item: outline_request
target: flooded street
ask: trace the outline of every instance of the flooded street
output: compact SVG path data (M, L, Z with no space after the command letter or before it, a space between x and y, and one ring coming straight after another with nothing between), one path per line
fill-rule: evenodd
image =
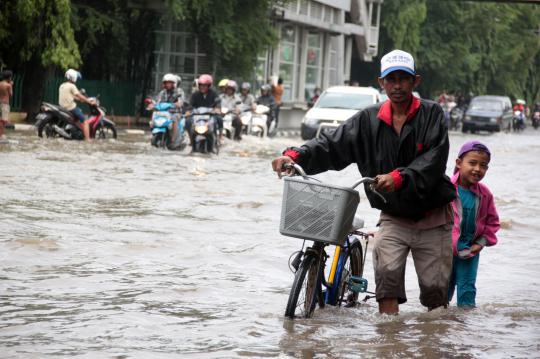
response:
M463 141L478 137L490 147L493 157L485 181L494 194L503 226L497 246L486 249L481 256L478 282L477 309L469 311L458 310L453 302L450 309L427 313L418 300L419 291L411 257L406 277L408 300L397 317L379 316L374 299L355 309L331 308L316 311L314 319L289 321L283 316L293 276L288 267L289 255L301 247L301 240L279 235L282 184L271 171L270 160L287 146L301 144L300 139L259 140L247 137L240 143L228 142L219 156L208 157L151 149L147 136L119 134L119 141L92 144L40 139L32 132L9 132L10 144L0 146L0 358L68 357L73 358L246 358L268 357L289 358L442 358L523 358L540 357L540 222L537 217L540 206L540 133L530 130L520 134L470 135L452 134L448 172ZM330 172L316 177L342 185L351 184L359 175L354 165L341 172ZM369 228L375 226L379 212L371 209L362 191L359 211ZM370 252L365 266L371 289L375 289Z

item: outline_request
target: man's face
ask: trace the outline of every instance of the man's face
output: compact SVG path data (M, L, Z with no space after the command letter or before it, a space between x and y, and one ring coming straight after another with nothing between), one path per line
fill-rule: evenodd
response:
M163 83L163 87L167 90L169 91L173 89L174 87L174 82L170 81L166 81L164 82Z
M225 89L225 93L229 96L235 95L234 94L235 90L231 87L228 87Z
M413 91L419 84L421 80L419 75L414 76L404 71L398 70L392 72L385 77L378 79L380 87L384 89L392 103L402 103L410 101Z
M248 94L248 90L246 89L242 89L241 92L243 96L246 96Z
M484 177L487 171L490 160L490 156L486 152L482 151L471 151L466 153L463 157L456 160L456 167L460 174L459 180L461 185L468 187L481 181Z
M209 89L209 85L203 84L199 84L199 90L201 93L206 94L207 93Z

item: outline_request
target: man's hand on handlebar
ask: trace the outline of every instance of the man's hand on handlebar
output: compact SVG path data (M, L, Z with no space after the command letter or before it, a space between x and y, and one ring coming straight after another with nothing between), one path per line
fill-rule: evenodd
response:
M384 192L393 192L395 189L395 184L394 179L391 175L387 174L382 174L384 175L379 175L375 177L375 181L376 181L373 185L375 189Z
M272 162L272 167L275 172L277 172L279 178L282 178L283 174L292 175L295 171L293 167L291 166L295 163L294 162L290 157L286 156L282 156L275 158Z

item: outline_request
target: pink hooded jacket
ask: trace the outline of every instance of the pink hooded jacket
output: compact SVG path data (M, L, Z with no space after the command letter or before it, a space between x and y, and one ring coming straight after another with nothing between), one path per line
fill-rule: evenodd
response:
M485 246L491 246L497 244L497 238L495 234L500 228L499 217L494 202L493 195L485 185L479 183L468 188L476 195L476 231L473 238L473 242ZM462 206L459 194L452 204L454 215L454 222L452 232L453 249L454 255L457 255L457 245L460 235L462 212ZM459 172L454 174L451 180L457 191Z

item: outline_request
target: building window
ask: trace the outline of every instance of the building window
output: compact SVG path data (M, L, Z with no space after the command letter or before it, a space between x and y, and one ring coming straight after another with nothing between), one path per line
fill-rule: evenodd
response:
M154 81L154 91L161 89L161 80L164 74L169 73L180 75L183 78L182 85L185 91L190 90L192 80L203 70L203 64L207 63L206 54L198 52L198 43L193 34L183 31L183 24L167 19L163 19L158 30L155 31L156 41L156 45L154 51L156 64L152 74Z
M322 37L321 33L315 33L309 32L307 42L308 42L307 53L306 74L305 93L305 98L310 99L314 89L321 86L322 55Z
M295 70L297 62L297 48L298 36L296 28L293 26L283 26L281 33L281 39L279 49L279 75L283 80L284 90L283 101L292 101L293 97L293 85L296 79L296 71Z
M268 75L268 51L263 51L258 55L257 59L257 63L255 71L256 79L256 83L257 85L253 92L254 93L264 84L266 83L269 76Z

